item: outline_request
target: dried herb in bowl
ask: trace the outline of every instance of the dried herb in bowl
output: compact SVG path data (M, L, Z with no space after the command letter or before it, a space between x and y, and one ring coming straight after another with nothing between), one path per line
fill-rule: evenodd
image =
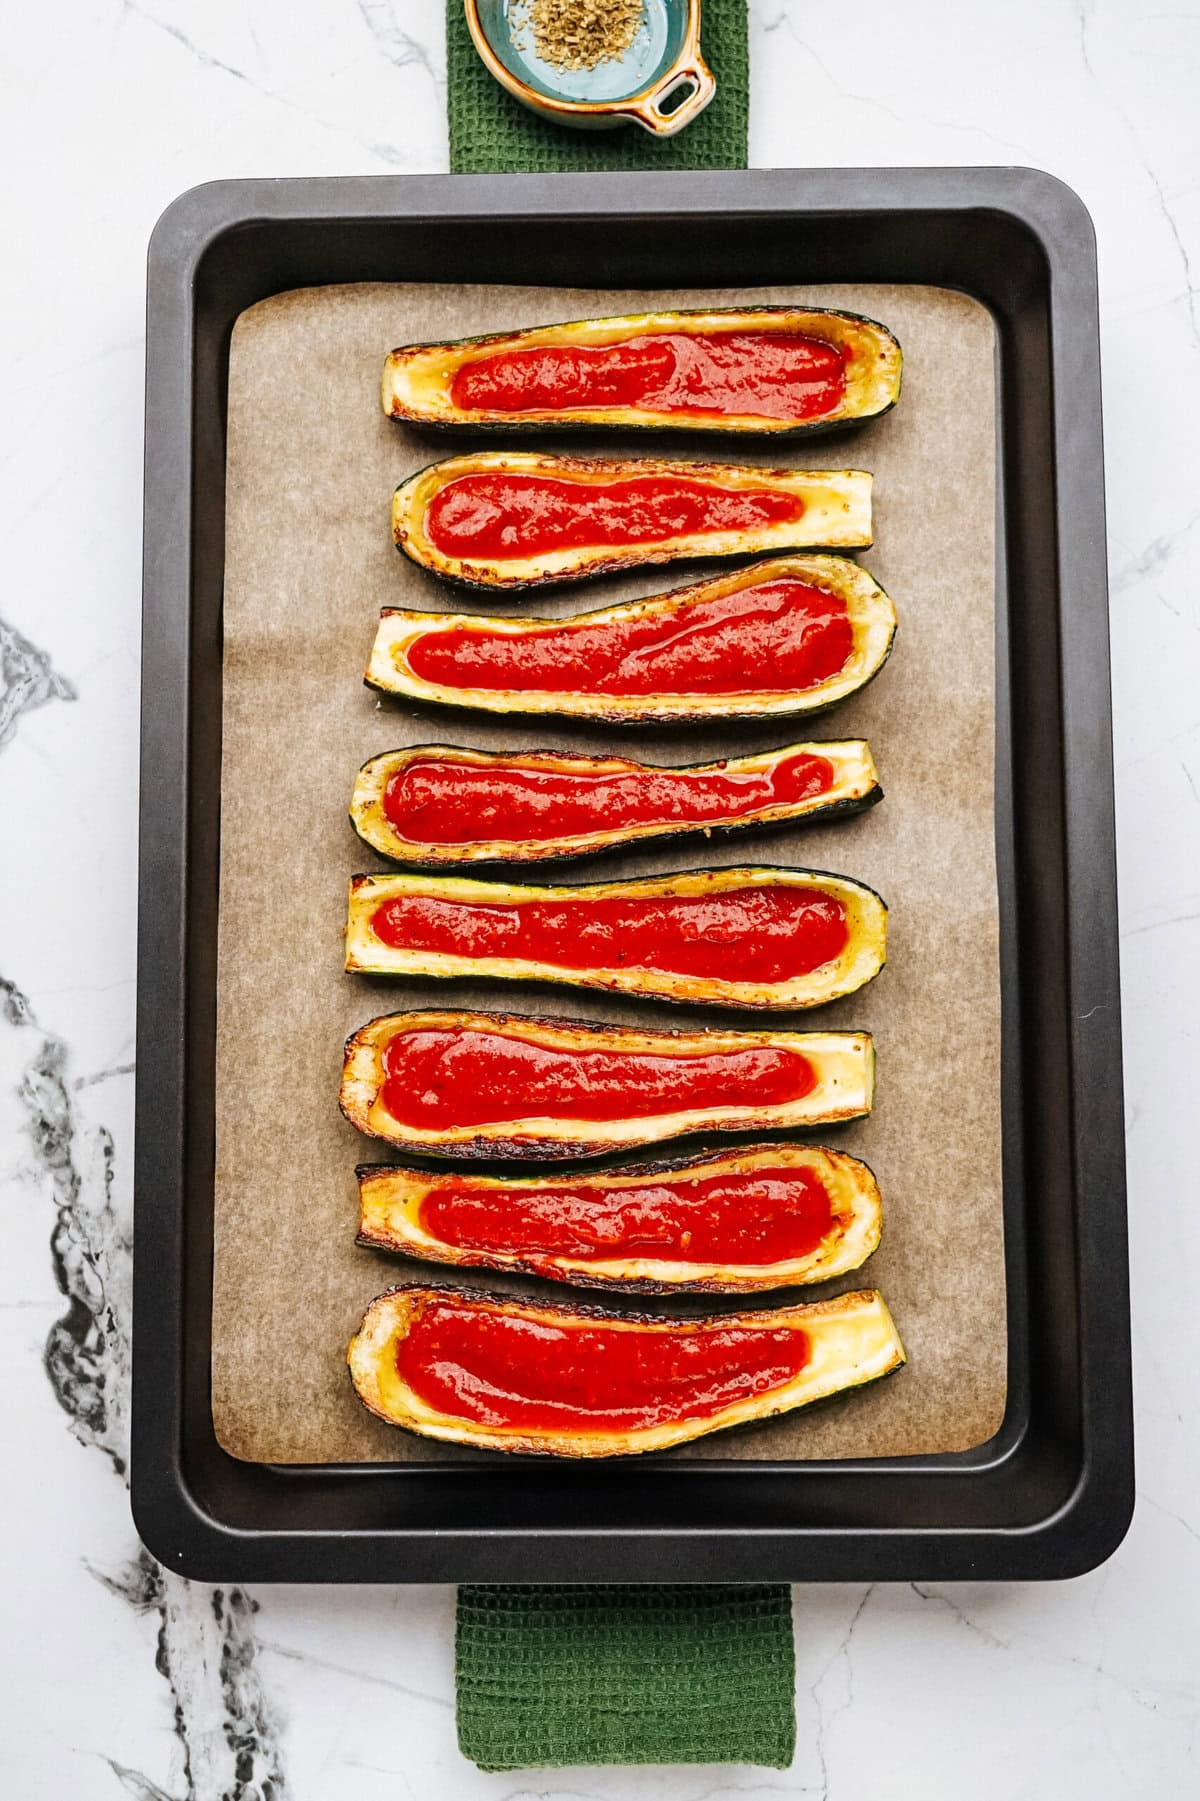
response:
M619 60L630 47L643 18L643 0L529 0L517 18L518 31L527 25L532 31L537 56L563 70L590 70L602 62Z

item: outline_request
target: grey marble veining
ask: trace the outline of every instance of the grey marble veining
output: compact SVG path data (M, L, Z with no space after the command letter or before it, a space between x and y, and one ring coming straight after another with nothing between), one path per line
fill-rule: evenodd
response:
M72 1098L67 1044L41 1030L27 999L12 982L0 976L0 1022L16 1037L23 1068L16 1087L32 1155L54 1207L49 1242L51 1266L65 1305L46 1335L42 1368L78 1442L104 1454L114 1474L125 1480L128 1466L132 1299L132 1237L128 1206L118 1207L114 1191L114 1144L106 1126L81 1123ZM87 1572L135 1612L158 1616L156 1669L168 1686L178 1747L178 1773L184 1795L244 1801L284 1801L287 1794L276 1724L256 1665L255 1602L243 1589L199 1586L170 1573L139 1546L125 1563L110 1569L82 1560ZM159 1801L173 1792L111 1755L106 1759L125 1790L147 1801Z
M796 1591L798 1754L792 1770L575 1770L485 1777L459 1759L453 1737L452 1596L446 1589L210 1589L163 1572L137 1545L127 1506L141 364L144 246L157 213L182 188L218 176L438 169L445 166L442 0L64 0L59 7L9 9L0 98L13 145L6 205L10 279L0 290L0 455L6 562L0 629L0 1328L7 1451L0 1553L0 1793L46 1801L393 1801L394 1797L704 1801L773 1793L831 1801L890 1801L1115 1801L1200 1794L1194 1625L1200 1610L1200 1452L1194 1370L1200 1349L1192 1112L1200 994L1200 592L1196 582L1200 405L1199 0L1166 8L1117 0L919 0L906 8L862 0L852 15L791 0L751 0L752 161L802 170L806 164L1023 163L1049 168L1079 188L1097 223L1102 291L1140 1500L1130 1538L1091 1576L1053 1587L832 1586Z
M47 654L0 618L0 749L11 739L23 714L55 700L75 700L76 694L73 684L51 667Z

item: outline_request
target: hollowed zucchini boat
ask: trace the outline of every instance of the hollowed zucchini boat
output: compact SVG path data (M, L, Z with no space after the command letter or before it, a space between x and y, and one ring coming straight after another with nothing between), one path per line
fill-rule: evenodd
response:
M370 760L358 771L350 808L351 823L365 843L393 861L430 866L482 863L524 863L575 856L651 839L717 833L844 816L875 804L883 794L868 744L863 740L798 743L775 750L699 765L661 766L614 757L571 756L551 751L482 751L430 745L384 753Z
M351 879L345 940L345 970L375 975L544 981L691 1003L702 1002L761 1009L792 1009L819 1005L855 991L876 976L885 962L887 909L874 890L846 878L807 870L753 867L708 870L587 885L547 887L418 874L357 875Z
M865 569L844 557L773 558L701 583L564 619L520 619L388 609L382 612L365 679L369 686L424 702L505 714L552 714L631 724L697 719L769 719L817 712L859 690L879 672L890 652L896 628L896 613L888 595Z
M366 1023L346 1044L340 1102L343 1113L360 1131L414 1152L453 1159L512 1158L550 1161L589 1156L704 1131L786 1130L860 1117L871 1109L874 1080L874 1047L869 1033L646 1029L502 1014L430 1010L380 1016Z
M779 1143L581 1174L517 1178L383 1166L359 1167L359 1244L443 1264L523 1272L579 1286L654 1293L683 1292L744 1293L825 1281L860 1267L880 1243L882 1208L876 1180L867 1165L841 1152L797 1144Z
M782 307L670 311L561 323L440 343L415 343L392 351L385 365L381 389L384 412L393 418L440 429L518 431L539 428L668 429L791 437L884 415L899 399L902 365L900 345L883 325L851 312Z
M662 459L585 459L508 451L472 453L433 464L415 473L394 491L392 514L395 545L416 563L462 585L510 591L685 558L720 558L792 549L858 547L871 544L871 475L859 470L808 472Z
M430 1437L482 1449L592 1458L660 1451L722 1429L770 1417L881 1378L905 1363L905 1351L881 1294L861 1290L817 1303L695 1318L625 1315L583 1305L551 1304L471 1291L414 1285L394 1288L371 1302L346 1357L354 1387L367 1408L387 1422Z

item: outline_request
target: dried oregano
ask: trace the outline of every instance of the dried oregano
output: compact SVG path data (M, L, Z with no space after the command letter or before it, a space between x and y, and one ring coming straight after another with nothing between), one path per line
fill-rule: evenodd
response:
M518 35L527 27L532 30L535 52L544 61L565 70L591 69L601 62L619 59L629 48L643 19L643 0L525 0L519 12L514 7L514 21Z

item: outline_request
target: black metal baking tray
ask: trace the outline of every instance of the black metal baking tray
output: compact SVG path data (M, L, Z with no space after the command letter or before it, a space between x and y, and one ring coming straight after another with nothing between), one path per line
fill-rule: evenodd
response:
M965 169L543 177L424 177L222 182L187 192L159 220L149 254L138 1034L132 1499L139 1533L165 1566L199 1578L320 1581L562 1581L1048 1578L1093 1568L1117 1546L1132 1516L1133 1474L1106 575L1095 252L1090 218L1072 191L1038 171ZM243 308L293 286L360 281L528 281L532 270L545 285L673 287L916 281L960 288L991 308L998 331L997 828L1002 935L1004 1208L1009 1324L1009 1406L997 1437L969 1454L825 1463L641 1462L584 1469L511 1463L276 1467L238 1463L217 1445L209 1406L226 375L231 328Z

